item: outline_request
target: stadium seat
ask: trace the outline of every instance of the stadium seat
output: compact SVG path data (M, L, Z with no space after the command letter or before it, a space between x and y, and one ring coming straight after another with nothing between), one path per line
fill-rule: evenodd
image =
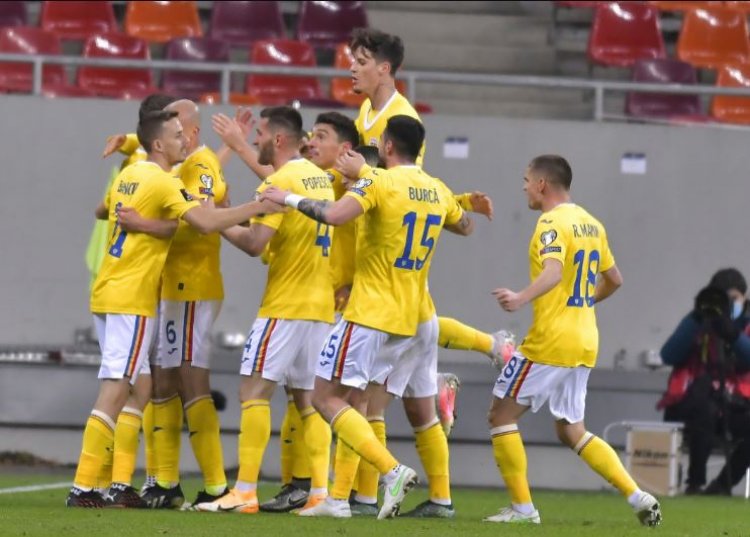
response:
M590 62L606 66L630 67L637 59L665 57L665 49L656 8L650 5L622 2L613 2L599 5L596 9L591 29L587 52Z
M257 97L243 93L239 93L231 92L229 96L229 104L236 106L252 106L260 104L260 102ZM221 95L217 92L202 94L199 99L201 103L216 105L221 104Z
M84 40L93 35L114 32L118 30L112 5L109 1L46 1L42 3L40 25L43 29L55 33L60 39Z
M229 46L226 42L210 38L196 37L174 39L167 44L164 57L169 60L175 60L199 62L229 62ZM167 93L193 98L197 98L204 93L217 92L221 89L221 73L181 71L173 70L165 70L162 79L162 88Z
M28 23L28 18L26 8L26 2L20 1L4 1L0 3L0 27L21 26L26 26Z
M715 119L723 123L750 124L750 98L746 97L724 96L715 96L712 101L711 114ZM750 88L750 64L736 64L732 65L724 65L719 71L716 85L719 87L741 87Z
M61 53L60 41L56 35L38 28L18 26L0 28L0 52L5 53L36 55L36 54L57 55ZM33 85L33 64L27 63L8 62L10 63L0 63L0 90L7 92L31 92ZM66 81L65 71L63 65L45 65L43 69L43 75L42 82L43 86L64 85Z
M297 39L309 43L315 47L324 48L335 48L338 44L349 40L353 29L368 27L368 22L363 1L303 1L300 10L297 29Z
M203 35L196 2L192 1L129 1L127 7L125 21L125 30L128 35L156 43L164 43L174 38L181 37L195 37Z
M264 104L271 105L285 104L296 99L313 99L322 98L319 81L314 77L249 74L246 78L246 89L247 93L256 97ZM251 50L251 63L263 65L280 65L313 67L317 65L314 50L310 44L288 40L256 41Z
M257 41L285 38L286 31L279 2L275 1L214 1L212 10L209 34L211 38L225 40L234 46L249 47Z
M79 87L90 90L101 96L120 98L135 98L141 92L154 92L151 70L145 69L139 69L108 67L81 66L78 71L77 82ZM122 34L113 33L90 37L84 44L83 56L87 58L112 58L150 60L149 45L143 40Z
M750 48L747 23L745 14L739 11L731 9L695 9L685 13L682 27L677 44L677 55L679 59L701 68L718 69L724 64L737 63L742 63L750 59Z
M701 103L699 95L654 93L631 92L626 95L625 111L628 116L639 118L662 118L685 119L692 117L701 118ZM633 67L632 80L636 82L668 84L697 84L697 71L689 64L678 60L666 59L648 59L637 61Z
M649 1L648 3L661 11L675 12L682 11L686 11L694 9L702 9L716 7L721 7L731 2L717 1Z
M48 85L43 87L42 91L42 95L47 98L89 98L96 97L95 93L89 90L75 86L67 85Z

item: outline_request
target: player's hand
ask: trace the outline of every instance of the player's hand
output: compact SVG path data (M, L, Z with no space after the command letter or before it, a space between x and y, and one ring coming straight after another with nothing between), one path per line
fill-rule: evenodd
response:
M523 303L520 294L512 291L512 290L504 288L498 288L492 291L493 296L496 298L501 308L509 312L513 312L519 310L523 305Z
M271 214L285 212L289 209L285 205L276 203L270 199L260 199L261 210L262 210L261 214Z
M219 113L212 116L212 125L213 129L219 136L225 145L234 151L238 151L242 146L246 144L245 135L242 129L236 120L230 118L224 114Z
M268 200L280 205L285 205L286 196L290 193L286 191L273 186L272 186L257 195L257 199L262 202Z
M118 150L125 143L126 139L126 134L117 134L107 137L104 149L102 153L102 158L106 158Z
M119 224L122 230L129 232L142 232L144 219L140 215L135 208L122 206L115 210L116 212Z
M240 106L236 110L234 119L242 131L245 139L250 135L256 123L252 113L252 109L249 107L245 107Z
M494 214L493 203L490 197L483 192L475 191L470 194L470 201L473 212L484 215L491 221Z
M365 160L362 155L352 150L351 150L338 157L334 168L347 177L351 177L355 178L359 176L359 172L365 164Z
M341 287L336 290L334 296L335 302L335 306L338 311L342 311L347 305L351 292L351 286L346 285Z

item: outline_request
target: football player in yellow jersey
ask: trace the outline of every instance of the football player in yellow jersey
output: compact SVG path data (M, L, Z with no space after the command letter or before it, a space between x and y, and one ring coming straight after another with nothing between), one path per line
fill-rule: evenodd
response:
M208 233L229 227L258 214L275 210L273 205L254 202L230 209L203 208L185 192L180 182L166 172L186 157L185 138L175 113L155 112L145 116L139 121L138 136L149 155L148 159L125 169L114 182L107 196L111 239L108 252L92 289L90 303L100 341L102 360L99 375L101 380L99 394L84 431L82 449L73 485L65 504L72 507L103 507L106 500L93 490L102 467L113 448L115 421L126 403L143 361L146 357L154 327L153 318L156 312L160 275L171 240L142 233L130 233L119 222L118 215L130 208L150 219L183 219L204 233ZM107 497L126 492L137 495L132 486L126 491L113 487Z
M594 306L615 292L623 282L610 249L604 226L581 207L572 203L569 191L572 180L572 171L567 161L558 155L541 155L532 160L525 172L524 187L530 209L542 211L529 245L530 285L517 293L504 287L492 291L503 310L511 312L533 302L533 320L526 338L501 372L495 385L489 418L495 460L511 496L511 505L484 521L509 523L520 522L540 523L540 515L533 505L527 479L527 461L517 422L529 408L535 412L546 403L556 420L556 430L561 441L576 452L591 468L619 490L632 506L642 524L654 527L661 522L660 505L653 496L641 490L624 468L617 454L606 442L587 431L584 422L586 386L590 371L594 367L598 349L598 334Z
M333 292L329 263L332 230L327 225L311 221L299 213L291 212L255 218L249 228L236 227L225 231L224 236L233 244L252 256L260 256L268 243L271 252L267 282L258 316L250 331L242 358L240 390L242 409L239 442L239 471L236 483L229 493L213 502L196 504L196 509L202 511L256 513L259 509L256 490L262 458L270 436L271 422L269 402L277 384L283 381L292 392L303 423L304 438L311 471L311 487L308 502L318 502L327 496L328 476L327 472L331 438L330 427L311 405L315 363L333 319ZM274 171L259 188L260 193L273 185L307 195L316 200L333 200L333 190L328 175L298 154L303 123L300 114L290 106L263 109L255 142L259 150L259 163L273 166Z
M364 165L363 157L350 153L342 159L342 168L359 167L359 179L343 197L334 203L310 199L275 188L267 190L261 197L293 207L322 224L340 225L363 215L357 245L355 276L351 296L343 317L332 330L321 353L316 373L314 405L331 423L338 438L385 476L385 499L378 518L395 517L405 495L416 483L416 472L398 462L379 441L366 419L348 403L352 390L363 390L376 374L387 374L402 355L411 349L419 332L419 306L424 294L432 254L443 226L463 235L471 232L472 222L439 183L425 173L415 163L424 140L424 129L418 121L406 116L396 116L389 120L381 142L381 157L388 170L374 170ZM325 503L331 516L351 517L347 492L334 490Z

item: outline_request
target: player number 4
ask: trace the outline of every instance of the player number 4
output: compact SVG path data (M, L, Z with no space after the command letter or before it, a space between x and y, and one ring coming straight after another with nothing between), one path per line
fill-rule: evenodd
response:
M316 238L315 245L321 247L323 257L328 257L331 244L330 230L330 226L319 222L317 224Z

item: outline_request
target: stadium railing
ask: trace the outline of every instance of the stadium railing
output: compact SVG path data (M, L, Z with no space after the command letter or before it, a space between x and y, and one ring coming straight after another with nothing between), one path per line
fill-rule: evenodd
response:
M398 73L397 78L408 81L408 99L415 103L418 83L427 82L513 87L528 87L547 88L551 90L587 90L593 92L592 120L599 121L610 119L624 119L623 115L612 115L605 112L605 94L633 91L655 93L741 96L750 97L750 88L722 87L703 85L658 84L623 81L518 75L406 70ZM262 65L239 63L218 63L154 60L105 59L44 55L32 56L20 54L0 53L0 62L33 63L33 78L32 95L42 95L42 67L47 64L74 66L90 66L153 69L159 71L167 70L221 73L221 103L229 103L232 75L236 73L249 74L265 74L315 76L323 78L347 77L351 74L346 70L322 67L309 67Z

